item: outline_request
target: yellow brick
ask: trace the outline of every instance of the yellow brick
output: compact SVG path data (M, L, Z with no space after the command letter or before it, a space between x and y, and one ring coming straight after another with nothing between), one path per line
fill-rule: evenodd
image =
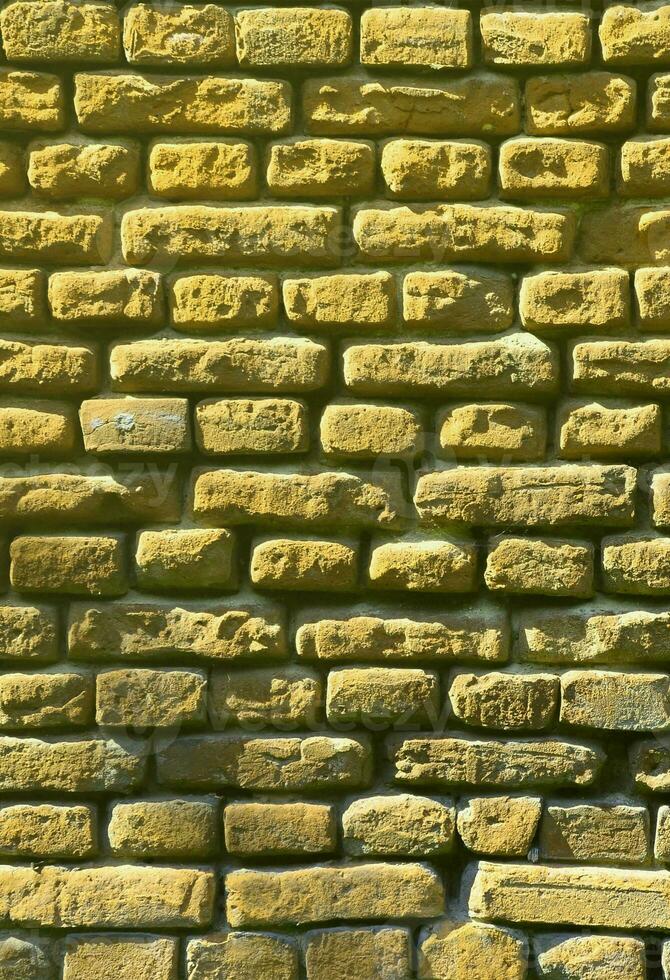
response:
M449 853L452 849L455 831L455 808L448 802L407 794L369 797L353 801L342 814L343 842L345 853L355 857L367 856L390 857L435 857Z
M583 141L561 140L547 138L531 139L521 138L506 142L500 147L499 168L501 189L504 197L517 198L558 197L581 198L606 197L609 192L609 156L607 147L602 144Z
M124 551L122 539L115 536L42 536L22 535L14 539L10 547L11 564L10 575L13 586L19 591L77 595L118 595L128 590L124 566Z
M554 75L532 78L526 84L526 131L531 135L576 135L588 133L615 133L633 129L635 125L636 83L630 78L605 72L587 72L571 75Z
M450 976L450 980L472 980L478 974L484 980L525 980L527 975L528 953L528 943L522 934L476 922L467 922L463 924L448 919L434 928L422 931L419 949L419 978Z
M339 140L317 139L299 140L273 145L269 148L267 179L269 190L278 197L344 196L364 194L372 191L374 181L375 153L374 144Z
M26 455L63 456L74 453L77 442L78 431L74 407L64 403L34 400L2 400L0 404L0 451L10 455Z
M666 197L670 192L670 139L656 139L648 137L642 137L623 143L620 153L619 194L635 197Z
M224 811L225 842L228 853L238 855L267 857L271 856L332 853L337 847L336 815L333 806L316 803L279 803L245 802L228 804Z
M405 321L413 327L432 328L447 328L460 332L480 332L484 321L488 332L510 327L514 318L514 287L510 277L494 270L462 269L407 273L403 285L403 316Z
M4 129L53 132L63 128L65 121L64 106L65 102L60 79L56 75L15 70L10 68L0 68L0 124Z
M171 453L185 453L191 448L189 405L185 399L165 398L98 398L82 402L80 410L80 422L86 451L97 454L112 453L134 454Z
M311 391L322 387L328 377L329 359L327 348L310 340L300 338L238 339L215 341L164 339L115 345L110 356L112 382L115 388L127 391L183 392L198 391L243 391L274 392Z
M0 197L20 196L23 192L25 187L25 169L22 150L16 145L8 142L0 142Z
M0 274L0 326L14 330L36 330L40 328L46 315L46 300L45 275L39 270L13 270L1 269Z
M81 265L105 263L110 259L112 247L112 223L110 214L77 214L69 216L48 212L1 211L0 216L0 259L4 261L21 261Z
M413 726L422 723L437 723L440 710L440 682L438 673L415 668L367 667L342 667L331 670L328 675L326 702L326 712L329 724L334 725L354 723L374 727Z
M605 537L602 542L603 588L608 592L637 595L667 595L670 588L670 539L643 532L637 534Z
M2 762L2 791L28 793L71 793L126 792L138 788L145 776L146 758L138 742L126 741L123 745L117 740L106 740L102 738L71 738L60 740L41 740L34 738L0 736L0 758Z
M436 420L439 434L439 445L445 458L480 460L484 458L529 461L540 459L544 456L547 436L547 429L544 409L528 405L504 403L487 403L456 405L439 413Z
M162 322L163 309L160 276L155 273L135 269L101 272L57 272L50 276L48 288L48 300L54 319L71 323L120 324L131 326L144 325L148 327Z
M133 669L126 669L103 671L97 675L96 696L96 723L102 727L174 728L202 726L206 718L206 674L196 671Z
M523 278L519 295L519 312L523 326L527 329L539 332L561 332L566 329L577 328L591 332L596 329L617 332L619 328L628 325L630 314L630 288L628 272L618 269L602 269L576 273L553 271L536 273Z
M20 661L39 665L58 659L57 616L53 608L40 608L27 604L15 603L11 604L3 603L0 607L0 660L5 664Z
M373 459L379 456L413 456L418 454L423 446L423 434L420 421L412 410L396 406L342 403L328 405L323 412L320 425L321 446L325 454L336 458Z
M157 260L164 262L225 260L225 264L241 264L327 266L338 264L338 238L341 211L334 207L298 206L255 206L222 208L194 205L129 211L123 218L121 229L123 254L127 263L147 264ZM2 254L2 216L0 212L0 258Z
M654 404L642 405L615 403L600 403L566 402L560 409L557 419L560 443L560 455L564 458L613 458L644 457L657 455L661 451L662 437L662 422L660 406Z
M42 195L56 200L86 197L121 199L132 195L139 187L140 156L138 146L131 144L92 144L58 143L54 144L32 143L29 148L28 179L32 188Z
M223 978L228 977L238 980L298 980L299 974L298 951L293 941L289 938L243 932L227 932L190 939L187 948L187 964L189 980L207 980L218 974Z
M542 812L542 800L536 797L520 796L497 796L493 797L471 797L461 804L457 817L458 832L466 848L478 854L526 858L534 840ZM467 974L463 974L462 980L467 980Z
M486 198L489 192L491 173L491 150L485 143L435 141L398 139L390 141L384 145L381 160L382 173L390 194L394 198L415 200L426 199L432 200L449 199L465 200Z
M587 597L593 592L593 568L594 562L593 547L588 544L556 538L528 538L505 535L490 539L485 575L486 585L491 591L510 594Z
M636 270L634 280L637 303L639 327L644 331L667 331L670 327L670 302L669 298L670 280L670 268L645 268Z
M230 725L251 729L268 726L288 731L304 728L314 729L320 719L320 708L323 701L322 683L318 675L313 671L297 666L279 668L239 670L232 672L213 671L210 681L208 705L211 727L215 730L226 730Z
M252 79L217 77L144 76L139 74L79 73L75 75L74 107L81 130L90 133L136 133L157 132L193 134L200 133L235 134L280 134L288 129L291 119L290 89L287 83Z
M648 65L667 64L670 59L668 55L668 47L670 43L670 6L664 4L642 5L640 10L635 4L612 4L604 11L599 30L604 62L625 65Z
M472 592L476 590L477 559L475 546L467 541L427 540L408 540L386 543L376 540L373 544L370 557L369 578L371 584L375 589L390 590L407 590L412 592L449 593Z
M155 7L145 3L140 3L129 8L124 17L123 42L127 60L131 65L150 66L227 67L235 64L234 24L232 15L227 11L213 4Z
M178 530L144 531L138 535L135 559L137 583L141 590L163 592L196 590L221 591L235 587L237 572L235 561L235 540L232 533L224 529L185 529Z
M37 4L29 0L19 0L5 6L0 16L3 46L7 59L15 62L38 61L72 62L76 64L116 62L120 54L120 34L119 19L115 6L110 3L76 3L65 0L43 0Z
M504 731L543 731L554 724L559 702L559 679L549 674L522 674L491 672L486 674L458 673L452 678L449 690L449 698L454 716L466 726Z
M81 937L69 936L65 942L65 954L63 970L63 980L116 980L124 976L131 980L142 980L149 977L153 980L178 980L178 943L177 939L139 936L107 936Z
M481 28L484 60L490 64L514 66L574 66L588 62L591 51L591 31L589 18L586 14L574 12L546 12L516 11L512 8L505 9L485 8L481 15Z
M557 970L565 976L572 974L596 971L600 972L604 980L609 977L625 976L631 980L644 980L647 975L647 955L645 944L639 939L596 936L583 936L566 940L553 946L538 957L538 961L544 973L550 973Z
M308 80L303 88L303 103L307 132L319 135L390 135L463 136L510 135L519 131L520 125L520 97L517 81L510 79L483 75L461 79L448 83L396 84L365 79L337 78L328 81Z
M647 128L652 131L661 132L667 132L668 122L670 118L670 74L657 74L650 77L648 88L647 113Z
M169 298L172 320L175 330L213 332L228 328L273 326L278 316L279 292L275 275L234 276L215 274L181 276L170 283Z
M96 856L97 848L97 832L94 809L86 805L32 804L4 805L0 810L0 851L5 857L32 858L47 860L56 858L75 859L89 859Z
M579 256L584 263L603 265L617 265L625 267L632 267L663 263L670 259L665 243L668 239L662 227L664 212L656 212L660 217L662 225L655 229L651 228L650 221L655 215L648 205L627 204L623 201L610 206L591 210L584 213L580 226L578 245Z
M32 729L72 729L89 727L93 720L93 701L94 679L84 674L59 672L52 673L36 673L16 674L3 672L0 682L0 729L10 731L28 731Z
M350 545L335 541L296 539L271 539L254 544L251 558L250 573L252 583L262 589L279 589L337 591L350 591L356 587L358 558L357 549Z
M350 14L342 9L290 8L261 8L239 12L236 17L237 41L237 53L240 64L243 68L274 67L312 67L343 66L351 60L352 50L352 26Z
M429 7L406 9L399 8L365 10L361 18L361 63L365 65L398 68L462 69L470 67L472 62L472 17L469 11Z
M340 980L348 975L355 976L357 980L376 980L383 977L387 980L401 980L411 976L412 948L411 934L407 930L388 927L337 929L308 933L306 937L305 962L309 980Z
M7 391L42 393L47 394L69 394L73 391L89 391L98 385L97 359L94 351L88 347L42 344L33 344L0 340L0 389Z
M112 807L108 828L108 834L111 851L115 856L131 858L175 858L188 859L207 858L216 851L218 831L217 820L218 802L211 800L182 799L178 800L146 800L118 803Z
M253 399L213 399L201 402L196 407L194 422L197 445L205 455L222 455L242 453L300 453L308 451L309 437L307 408L302 402L286 399L257 398Z
M635 340L611 340L575 342L572 351L573 390L599 395L604 394L614 395L651 396L661 394L670 388L670 376L668 372L670 361L670 342L664 339Z
M541 859L603 864L646 864L649 858L649 815L645 808L622 805L601 806L584 804L573 806L547 806L540 830L539 847Z
M187 199L240 200L254 197L257 192L257 173L255 152L251 144L229 141L154 143L149 152L147 184L152 193L158 196L173 199Z
M286 279L283 284L283 302L287 318L295 324L312 329L322 329L326 327L380 327L392 325L396 311L396 292L395 281L390 273L383 271L369 274L345 273L306 279Z

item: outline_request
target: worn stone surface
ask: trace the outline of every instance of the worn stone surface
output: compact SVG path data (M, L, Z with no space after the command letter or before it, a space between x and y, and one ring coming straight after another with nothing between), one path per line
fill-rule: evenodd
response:
M599 980L614 980L622 975L635 980L643 980L646 976L646 953L644 943L637 939L594 936L584 936L566 940L554 946L539 956L538 961L542 977L563 977L567 980L577 980L586 976Z
M556 805L547 807L541 823L539 839L540 856L544 860L605 864L647 864L650 852L649 831L649 818L647 809L622 805L600 806L585 804L565 807Z
M403 794L392 796L383 796L363 798L352 803L342 815L343 841L345 852L353 856L397 856L428 857L449 853L453 848L455 829L455 809L449 801Z
M187 946L187 967L189 980L209 980L214 975L234 977L240 980L298 980L298 951L296 945L288 938L245 932L227 932L210 934L190 939Z
M470 797L458 811L457 820L458 833L465 846L476 854L509 857L527 857L540 821L542 806L540 798L517 796L499 796L495 797Z
M447 919L421 933L418 958L419 977L423 980L447 977L459 980L522 980L526 977L528 958L528 945L521 934L489 925L471 922L455 922Z

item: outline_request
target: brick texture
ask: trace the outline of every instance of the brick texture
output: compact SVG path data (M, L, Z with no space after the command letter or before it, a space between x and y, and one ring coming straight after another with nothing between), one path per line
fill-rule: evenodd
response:
M458 0L442 3L162 3L103 0L0 0L0 980L670 980L670 391L670 3Z

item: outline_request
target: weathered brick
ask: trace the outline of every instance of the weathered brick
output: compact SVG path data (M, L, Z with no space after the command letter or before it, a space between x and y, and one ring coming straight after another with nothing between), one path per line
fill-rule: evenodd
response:
M370 780L372 760L370 744L363 738L324 736L257 737L248 735L207 735L180 738L164 748L157 754L157 773L159 782L169 785L197 789L215 789L231 787L263 792L306 793L350 790L367 786Z
M129 978L140 980L144 977L150 977L154 980L176 980L178 965L178 942L174 938L151 936L118 936L100 935L96 936L69 936L64 943L63 980L115 980L125 972Z
M298 666L291 666L284 668L238 670L234 672L213 672L209 683L208 698L209 721L214 730L224 730L230 726L239 726L252 730L268 726L286 730L305 728L314 728L320 714L320 706L323 700L321 680L315 672Z
M110 728L176 728L201 726L206 720L206 674L196 671L129 669L102 671L97 675L96 696L96 721L98 725Z
M124 565L124 548L122 539L115 535L77 536L39 536L26 534L14 538L10 547L11 564L10 575L13 586L20 592L41 592L57 594L114 596L124 593L128 588Z
M655 735L652 740L635 742L631 747L629 753L629 762L635 788L643 793L656 792L667 793L670 786L670 756L666 745L662 743L658 735Z
M486 586L493 591L511 594L586 597L593 592L594 550L591 544L556 538L534 538L504 535L490 540L485 573Z
M542 786L570 787L591 785L597 778L606 757L601 749L573 742L548 739L534 740L480 740L460 735L448 735L401 740L389 746L389 752L394 765L396 781L415 785L434 786L478 786L492 788L518 788Z
M648 86L647 113L647 128L653 132L663 132L667 130L670 119L670 75L666 74L651 75Z
M557 527L578 524L629 526L634 520L636 471L632 467L615 465L609 466L571 464L562 466L514 467L455 467L421 476L417 484L415 503L421 519L427 524L440 524L453 522L487 526L550 526Z
M630 78L605 72L596 71L569 75L553 75L531 78L525 85L525 127L528 135L565 136L584 134L615 133L634 129L636 121L636 83Z
M237 575L235 560L235 539L232 533L224 529L176 529L172 530L146 530L138 535L135 558L137 584L142 590L159 592L184 591L222 591L235 587Z
M575 232L575 219L572 213L523 209L510 206L489 205L481 207L467 204L400 206L385 205L378 207L361 206L354 215L353 234L363 260L392 262L429 260L433 262L474 261L513 263L566 261L572 255Z
M443 593L476 592L477 557L475 544L466 540L408 539L386 543L381 539L375 539L371 550L368 574L371 585L376 589Z
M449 697L454 715L463 723L470 726L507 731L537 731L551 727L555 719L559 698L559 680L551 675L535 674L509 674L493 672L485 674L460 673L453 677L449 691Z
M670 841L669 837L670 827L670 808L667 806L660 806L658 812L656 830L654 844L654 854L657 860L668 863L670 856Z
M148 189L157 196L178 200L190 199L241 200L255 197L257 190L257 169L255 152L252 144L229 140L225 141L173 142L157 142L152 144L149 152L147 181Z
M297 626L296 643L298 655L307 659L340 662L371 661L375 662L423 660L440 661L464 660L469 661L499 662L507 660L508 629L506 620L499 609L479 608L476 613L460 612L411 613L405 618L399 617L397 608L387 611L386 618L366 611L357 613L349 608L335 619L331 608L314 621L314 615Z
M629 267L662 263L667 260L668 231L660 227L653 231L650 221L656 216L649 204L639 205L618 202L613 205L586 211L580 223L578 246L579 256L586 263L619 265ZM662 221L665 212L656 212Z
M280 8L265 7L252 10L242 10L236 16L237 40L237 55L242 68L286 67L315 68L346 65L352 58L352 28L351 15L346 11L338 9L298 7Z
M142 270L133 270L98 272L56 272L49 277L48 298L52 314L55 319L72 323L87 323L104 324L109 322L131 326L145 325L150 326L160 324L162 317L162 299L160 278L157 274Z
M620 194L633 197L666 196L670 191L670 165L669 160L670 140L641 137L626 142L621 146L618 180L618 189Z
M251 554L250 575L252 583L259 589L341 591L349 591L356 588L358 567L358 552L356 546L342 542L329 540L273 538L255 543Z
M481 862L470 896L470 914L477 918L547 925L567 925L571 928L583 926L607 929L647 930L668 929L667 906L670 886L665 872L616 869L565 867L548 867L540 865L502 864Z
M73 859L90 859L97 854L97 834L94 809L87 805L66 805L44 803L40 804L15 804L5 805L0 808L0 853L6 858L27 858L50 860L58 858ZM5 964L0 955L0 964Z
M279 294L275 275L233 276L214 274L177 277L169 286L169 299L172 322L176 330L203 332L215 332L223 329L245 327L266 327L274 324L278 315Z
M517 333L498 339L431 343L424 341L412 341L390 344L349 344L343 351L343 372L346 386L354 394L388 397L392 395L423 395L500 397L550 393L555 389L558 380L559 366L555 349L531 334Z
M42 664L58 659L58 620L56 610L50 607L37 607L26 604L11 604L3 603L0 607L0 662L5 663L19 661L36 662Z
M107 198L117 200L128 197L137 191L140 178L140 156L138 147L133 144L66 143L46 144L41 142L30 145L27 176L31 187L40 194L53 200L65 200L83 197Z
M338 472L306 475L219 469L196 473L193 491L193 510L195 517L205 523L256 524L261 526L312 527L339 527L343 524L361 528L399 524L406 512L406 505L402 496L398 475L390 473L368 480L362 476Z
M351 78L307 81L303 88L303 105L307 132L318 135L396 135L459 136L512 135L520 130L520 95L516 80L486 75L480 75L444 83L406 84Z
M0 678L0 728L5 731L18 731L44 729L63 729L87 727L93 721L93 678L83 674L55 672L40 674L20 674L4 673Z
M0 326L4 329L9 327L13 330L39 330L46 315L46 278L40 270L12 270L2 269L0 273Z
M0 977L4 980L54 980L55 972L55 965L53 959L53 950L50 943L27 937L4 933L0 939Z
M4 454L24 456L41 455L45 457L64 456L74 453L77 442L78 429L74 409L70 404L51 401L29 400L11 400L2 399L0 403L0 449Z
M645 674L602 671L569 671L561 676L561 722L565 725L618 731L662 731L670 728L670 677L665 674Z
M323 452L332 458L369 459L391 456L416 456L423 447L423 434L420 419L412 409L395 406L387 406L368 404L355 404L343 402L327 405L322 415L320 425L320 439Z
M3 8L0 18L3 48L8 60L14 62L71 62L77 65L116 62L120 53L120 37L119 18L115 6L110 3L76 3L65 0L44 0L36 4L28 0L16 0Z
M249 399L211 399L198 403L194 418L196 441L201 451L207 455L223 455L243 453L265 454L286 453L301 453L307 451L309 439L307 408L302 402L286 399L253 398Z
M640 595L667 595L670 590L670 539L642 532L638 534L605 537L602 542L602 563L603 585L605 591L617 593Z
M86 214L62 215L51 212L1 211L0 216L0 258L4 261L23 261L47 264L62 264L83 265L105 263L110 259L112 247L112 222L109 214Z
M510 198L585 198L606 197L609 192L609 154L606 145L579 140L562 140L547 138L518 138L503 143L500 149L499 163L500 183L503 196Z
M668 371L670 360L670 341L665 339L631 340L608 339L607 340L576 342L572 349L572 373L574 390L591 394L632 395L659 395L670 389L670 375Z
M402 68L462 69L470 67L472 62L472 16L469 11L428 7L406 8L405 7L366 9L361 16L361 42L360 59L362 64L375 67Z
M615 331L628 324L630 315L629 278L625 271L618 269L602 269L576 273L549 271L523 277L519 297L519 312L523 326L527 329L541 333L575 328L591 330Z
M187 452L191 447L189 408L187 399L169 398L97 398L82 402L80 409L80 422L86 451L97 454L175 454Z
M466 200L487 198L491 179L491 151L487 144L481 143L397 139L387 142L383 147L381 159L381 170L390 195L395 198L414 200L427 199L432 200L449 199ZM427 8L436 12L449 14L466 12L442 11L438 8Z
M599 31L604 62L625 65L653 65L668 63L668 46L670 42L670 7L656 4L651 7L637 9L634 4L613 4L604 11Z
M374 144L339 140L309 139L270 145L268 153L267 176L268 187L272 194L279 197L328 196L346 196L364 194L372 191L374 182L375 154Z
M473 980L475 970L483 980L525 980L527 975L528 955L528 943L522 934L480 923L470 922L461 923L448 918L421 932L418 961L419 972L418 976L423 979L449 976L455 980Z
M563 66L568 67L588 62L591 51L591 32L589 18L586 14L575 12L516 11L512 8L498 12L495 8L484 8L480 20L484 61L492 64L518 67L533 66Z
M656 455L661 451L662 433L662 423L660 407L656 404L642 405L615 403L586 403L570 401L563 404L560 408L557 421L559 427L560 455L565 458L615 458Z
M298 980L298 950L290 938L242 932L227 932L198 937L190 940L187 946L187 960L188 980L211 980L212 976L229 977L238 980Z
M404 794L366 797L356 800L342 814L343 844L346 853L356 857L366 856L389 857L436 857L450 852L453 846L455 834L455 807L448 801Z
M145 209L127 212L122 221L121 234L124 257L128 263L146 264L157 259L163 262L225 260L227 264L294 265L298 263L316 267L336 264L338 260L337 239L340 217L339 208L294 205L276 206L256 206L221 208L198 205ZM0 256L2 247L2 217L0 213Z
M472 797L460 807L457 816L458 834L467 848L477 854L510 857L526 857L532 845L540 820L542 809L542 800L536 797L518 796L499 796L495 797Z
M0 125L7 130L55 132L62 129L65 123L65 100L60 79L57 75L17 70L5 67L0 70Z
M648 862L650 848L649 840L650 828L649 814L645 808L622 805L599 806L585 804L572 806L548 806L544 813L539 834L539 850L541 859L602 864L643 864Z
M21 196L26 184L24 173L25 169L23 159L23 154L19 147L11 143L2 141L0 145L0 197L14 197Z
M248 857L261 857L312 854L322 854L334 852L337 846L337 833L334 807L326 804L301 802L288 803L240 802L227 804L224 811L225 844L228 853Z
M115 388L126 391L183 392L212 391L226 393L237 391L310 391L322 386L326 381L329 365L328 349L321 344L302 338L273 338L267 339L240 338L215 341L165 338L115 345L110 352L111 377Z
M228 920L232 926L256 927L289 925L325 921L419 918L435 917L444 911L444 893L442 883L436 872L427 866L413 863L397 864L370 863L366 864L317 866L281 871L246 870L232 871L226 877L226 911ZM402 895L402 904L398 903L398 894Z
M620 976L625 976L631 980L645 980L647 957L644 943L639 939L596 936L584 936L569 939L555 945L538 956L538 964L543 976L560 975L571 977L597 972L601 973L603 980Z
M266 604L244 602L213 605L210 600L204 607L148 603L121 603L93 607L83 604L72 604L70 611L68 646L69 656L74 659L101 661L123 659L159 660L167 656L182 655L216 661L224 661L253 657L281 658L288 652L282 617L278 610Z
M668 288L670 284L670 270L666 268L646 268L636 270L634 280L638 317L639 328L644 331L659 331L664 332L670 329L670 303L668 299Z
M336 727L342 724L355 723L371 726L373 730L379 727L416 727L419 723L437 719L440 713L440 682L438 673L415 668L365 667L342 667L329 671L326 698L326 712L329 723Z
M108 828L109 845L114 856L130 858L171 858L194 859L211 857L217 850L218 828L218 806L215 801L203 799L172 799L168 800L145 800L117 803L112 807Z
M406 980L411 976L412 950L411 934L407 930L388 927L354 928L326 930L308 933L306 938L305 959L308 980L342 980L347 974L356 976L357 980L375 980L380 976L387 980Z
M22 737L2 736L0 740L0 789L7 792L52 792L69 793L128 792L138 787L144 779L146 766L146 750L141 742L116 739L106 740L102 738L49 740Z
M123 28L123 44L128 64L143 66L178 66L215 68L235 65L235 50L234 21L231 13L213 4L177 6L163 9L142 2L130 7L125 14Z
M448 458L481 460L483 458L516 461L533 461L543 458L547 439L547 427L544 409L528 405L509 403L458 404L438 413L436 420L441 455Z
M97 359L95 351L88 346L62 345L39 343L25 343L20 341L0 340L0 390L13 393L33 392L54 395L91 391L98 383Z
M396 296L395 281L389 272L377 272L369 274L334 274L320 277L301 279L286 279L283 284L283 302L288 320L300 326L319 330L331 327L384 327L392 324L396 311Z
M660 527L665 527L670 526L670 473L658 470L651 475L651 493L652 515L653 525Z
M212 76L190 77L100 73L77 73L75 77L74 105L80 128L86 133L136 133L155 132L192 134L201 133L242 134L255 135L284 133L291 122L290 89L286 82Z

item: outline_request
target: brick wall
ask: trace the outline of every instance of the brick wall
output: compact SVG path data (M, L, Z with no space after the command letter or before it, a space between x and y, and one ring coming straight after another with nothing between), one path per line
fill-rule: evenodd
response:
M374 5L271 7L14 0L1 8L0 119L0 573L0 980L653 980L670 975L670 737L670 481L667 402L670 386L670 5L515 4Z

